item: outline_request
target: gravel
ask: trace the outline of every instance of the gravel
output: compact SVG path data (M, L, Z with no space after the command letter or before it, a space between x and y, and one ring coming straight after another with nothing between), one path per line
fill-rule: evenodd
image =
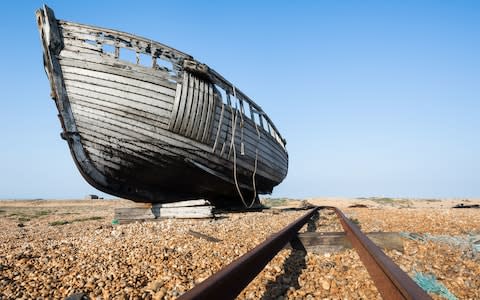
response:
M0 299L64 298L74 294L84 293L93 299L174 299L211 275L305 213L304 211L262 212L229 214L215 220L164 220L153 222L112 225L114 207L132 206L128 201L70 201L0 202ZM322 255L287 249L281 251L251 283L238 296L242 299L382 299L354 250ZM433 241L420 241L405 239L405 252L391 251L385 252L411 276L416 272L431 273L460 299L480 299L480 264L477 256L469 256L455 245ZM364 231L397 231L449 235L480 233L480 221L474 211L466 209L461 210L381 209L352 208L343 210L351 217L357 219ZM301 231L342 231L340 224L332 212L322 211L318 220L304 227ZM189 231L197 232L221 240L216 243L193 235Z

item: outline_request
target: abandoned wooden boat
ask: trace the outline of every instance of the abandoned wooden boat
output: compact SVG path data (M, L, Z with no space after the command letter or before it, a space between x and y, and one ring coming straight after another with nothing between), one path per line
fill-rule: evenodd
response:
M95 188L110 194L140 202L164 203L195 199L207 199L217 206L233 206L243 203L248 204L259 194L268 193L286 177L288 166L288 155L285 147L286 142L270 119L258 105L218 73L189 55L152 40L122 32L64 21L56 19L52 10L45 6L36 13L43 49L44 66L51 86L51 95L57 106L63 131L62 136L68 143L72 156L83 177Z

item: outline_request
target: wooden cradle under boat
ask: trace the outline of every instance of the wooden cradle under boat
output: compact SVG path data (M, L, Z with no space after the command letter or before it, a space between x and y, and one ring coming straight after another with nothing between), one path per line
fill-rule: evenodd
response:
M51 94L57 106L63 130L62 137L67 141L74 160L83 177L94 187L107 193L138 202L164 203L203 198L220 207L248 204L259 194L268 193L285 178L288 168L288 156L285 146L286 142L270 119L257 104L220 75L191 56L157 42L130 34L56 19L52 10L45 6L36 13L43 49L44 66L51 85Z

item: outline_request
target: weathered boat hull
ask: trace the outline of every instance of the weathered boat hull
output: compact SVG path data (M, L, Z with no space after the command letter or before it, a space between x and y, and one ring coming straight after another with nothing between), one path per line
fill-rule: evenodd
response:
M170 202L202 198L208 199L218 206L232 205L255 198L256 194L268 193L285 178L288 167L288 155L285 149L285 142L262 109L214 71L196 61L190 56L167 46L143 38L112 30L56 20L51 10L46 7L37 12L37 19L44 50L44 63L63 129L62 137L67 140L75 161L84 178L93 186L107 193L136 201L149 202ZM127 52L133 53L133 61L128 61ZM237 107L230 101L235 98Z

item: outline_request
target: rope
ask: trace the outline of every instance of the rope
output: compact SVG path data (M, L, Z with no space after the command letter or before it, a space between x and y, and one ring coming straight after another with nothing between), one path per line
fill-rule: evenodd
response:
M232 135L230 148L231 150L233 146L233 164L234 180L237 191L241 199L241 200L245 207L248 207L239 186L237 176L236 155L236 148L234 142L235 134L237 119L238 114L235 114L232 106L230 106L231 111L232 115Z
M254 193L251 206L253 206L253 204L257 196L256 185L255 178L257 169L258 157L259 148L258 148L260 141L261 137L260 132L258 128L258 125L255 123L258 139L257 141L256 154L254 166L254 171L252 174L252 184L254 191Z
M238 184L237 171L237 159L235 141L235 136L238 114L239 113L234 113L238 110L236 108L234 112L233 106L230 106L232 117L232 135L230 149L231 151L233 147L233 162L234 180L236 187L238 193L240 197L242 202L246 208L251 208L254 204L257 196L256 185L255 179L258 165L258 154L259 152L258 147L261 137L261 135L256 122L255 125L258 137L255 159L254 166L254 170L252 174L253 197L251 202L248 206ZM244 122L243 114L240 110L241 124L241 152L244 156L243 136ZM233 90L234 97L236 98L236 91L235 86L232 86ZM242 103L239 104L242 106Z

